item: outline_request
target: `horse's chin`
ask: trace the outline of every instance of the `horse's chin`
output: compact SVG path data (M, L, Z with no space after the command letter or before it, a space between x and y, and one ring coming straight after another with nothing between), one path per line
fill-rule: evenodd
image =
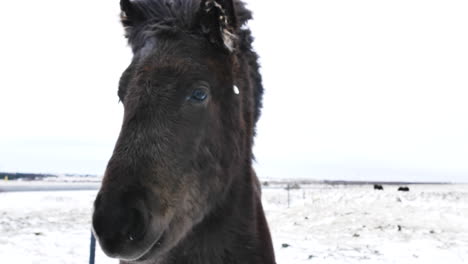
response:
M141 251L139 252L135 252L135 253L128 256L124 256L120 255L115 257L123 261L139 261L147 259L148 257L158 253L159 249L162 248L165 240L165 235L164 231L161 235Z
M156 240L143 252L137 258L131 259L122 259L121 257L121 260L128 261L142 261L151 258L153 258L158 255L162 255L164 253L164 249L166 240L165 241L166 236L164 235L167 233L164 233Z
M186 236L187 232L186 230L180 230L185 228L179 228L175 229L169 225L154 242L149 245L146 250L142 251L137 257L130 259L126 259L120 258L121 260L128 261L144 261L150 259L155 259L164 258L164 255L173 249ZM176 229L179 232L175 232Z

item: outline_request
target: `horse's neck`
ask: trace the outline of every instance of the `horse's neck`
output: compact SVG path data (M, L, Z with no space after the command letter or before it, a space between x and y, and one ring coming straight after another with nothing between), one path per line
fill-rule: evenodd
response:
M258 181L253 171L248 180L253 182L245 182L240 186L233 184L233 188L223 203L200 223L194 229L181 243L178 247L174 248L170 253L165 264L251 264L275 264L274 255L270 235L267 224L261 204Z

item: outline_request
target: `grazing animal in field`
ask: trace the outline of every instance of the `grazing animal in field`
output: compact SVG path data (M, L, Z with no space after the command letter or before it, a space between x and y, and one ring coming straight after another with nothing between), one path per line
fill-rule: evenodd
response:
M374 190L384 190L383 186L378 184L374 184Z
M398 188L398 192L399 191L407 192L410 191L409 187L405 186L402 186Z
M263 90L256 53L252 50L252 34L245 25L252 17L243 2L236 0L121 0L122 20L133 55L132 61L121 77L118 94L124 106L124 116L120 134L106 169L102 184L94 203L93 231L102 249L108 256L120 259L120 263L165 264L274 264L275 260L270 233L261 202L260 184L252 167L252 149L255 126L260 114Z

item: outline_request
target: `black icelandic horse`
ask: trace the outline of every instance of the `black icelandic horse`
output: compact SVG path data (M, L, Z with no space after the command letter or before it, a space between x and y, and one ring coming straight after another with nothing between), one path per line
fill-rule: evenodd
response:
M374 184L373 186L374 190L384 190L383 186L379 184Z
M405 186L400 186L398 189L398 191L407 192L409 192L410 191L409 187Z
M134 56L131 63L121 77L118 94L124 106L124 117L121 131L94 204L93 231L103 250L108 256L120 259L120 263L169 264L250 264L275 264L275 258L268 226L261 203L260 185L252 166L252 147L256 123L259 118L263 91L256 54L251 45L253 40L250 30L244 25L253 17L240 0L121 0L121 18Z

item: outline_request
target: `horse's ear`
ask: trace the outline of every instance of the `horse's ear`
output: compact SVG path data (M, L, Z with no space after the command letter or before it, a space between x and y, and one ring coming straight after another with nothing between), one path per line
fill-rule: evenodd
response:
M121 21L126 31L126 35L128 36L132 28L133 27L140 22L144 20L144 16L143 14L134 3L133 4L131 0L121 0L120 2L121 12L120 17L121 15Z
M202 33L206 35L211 42L226 48L230 51L233 51L235 47L235 43L237 28L237 19L233 0L202 0L197 15L196 26L200 27Z

